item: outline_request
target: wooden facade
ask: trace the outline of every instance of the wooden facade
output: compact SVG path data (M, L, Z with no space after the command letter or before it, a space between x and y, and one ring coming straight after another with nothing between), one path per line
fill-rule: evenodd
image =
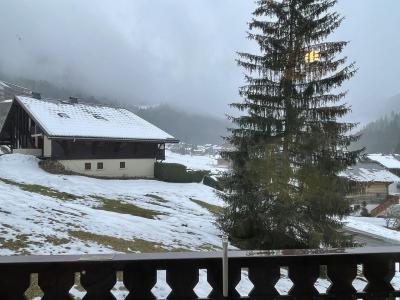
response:
M387 196L389 193L388 188L390 184L391 183L381 182L372 182L368 184L367 183L365 190L366 194L370 194L374 195L378 194L382 194Z
M10 145L12 149L39 149L43 148L43 133L40 127L36 123L20 105L14 102L12 105L4 124L0 136L1 144Z
M346 198L350 199L352 204L360 204L360 205L364 203L369 204L379 204L383 203L387 201L389 197L389 193L388 188L390 183L380 182L369 182L367 183L358 183L357 193L349 194Z
M144 142L133 142L94 140L95 141L79 140L58 140L51 140L52 157L53 159L62 160L85 159L137 159L154 158L158 160L165 160L165 148L164 144Z
M347 196L353 204L380 204L384 203L389 199L390 193L390 186L394 183L400 181L400 178L393 174L378 163L370 161L361 161L343 171L340 176L345 177L356 184L357 188L353 190L353 192Z

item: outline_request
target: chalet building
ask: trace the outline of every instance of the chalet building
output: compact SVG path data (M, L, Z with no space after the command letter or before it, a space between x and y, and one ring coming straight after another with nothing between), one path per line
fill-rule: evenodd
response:
M77 98L72 98L68 101L46 100L40 99L40 95L28 96L15 96L0 132L0 140L1 144L10 146L14 153L19 153L33 155L40 158L58 161L69 171L92 176L105 177L140 177L153 178L155 161L165 159L165 143L178 143L174 137L125 109L97 105L78 103Z
M367 154L363 157L367 161L374 162L380 165L389 171L398 176L400 176L400 155L398 154ZM390 185L389 189L391 193L399 193L400 191L400 182L398 181Z
M400 176L400 155L398 154L366 154L365 156L366 160L377 163L398 176Z
M359 187L357 194L348 195L354 204L360 204L365 201L368 204L379 204L388 200L390 196L389 187L392 183L400 181L400 178L387 170L382 166L374 162L360 162L355 165L348 168L339 175L347 178L352 181L357 183Z

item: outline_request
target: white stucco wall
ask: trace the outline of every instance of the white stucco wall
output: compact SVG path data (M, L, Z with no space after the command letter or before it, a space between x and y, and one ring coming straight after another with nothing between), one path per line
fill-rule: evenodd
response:
M105 177L128 177L132 178L137 177L154 178L154 167L155 159L89 159L87 160L61 160L59 161L67 170L81 174L90 176ZM99 170L97 168L97 163L102 161L103 165L103 169ZM91 163L91 170L85 170L85 163ZM120 169L120 162L125 162L125 169Z
M51 157L51 152L52 154L51 150L52 150L51 140L48 139L47 136L43 136L43 156L46 157Z
M31 149L27 148L25 149L13 149L13 153L17 153L27 155L31 155L39 157L43 156L42 155L42 149Z

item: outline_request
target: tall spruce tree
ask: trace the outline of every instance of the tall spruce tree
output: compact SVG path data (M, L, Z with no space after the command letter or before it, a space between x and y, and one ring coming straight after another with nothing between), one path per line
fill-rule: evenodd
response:
M222 154L232 161L232 170L221 179L226 192L220 194L227 206L219 220L220 226L229 236L233 243L243 248L265 249L292 248L305 248L325 246L347 246L352 241L341 232L342 224L341 219L350 212L350 206L345 197L351 184L337 175L348 166L354 164L360 152L348 150L348 145L358 137L349 134L356 124L338 121L351 110L343 101L346 92L337 91L343 82L351 78L356 72L354 64L346 64L346 57L337 57L348 43L327 41L328 36L339 27L343 19L333 8L337 0L259 0L251 21L248 37L258 43L261 54L239 53L238 64L246 70L246 85L240 88L241 102L231 104L241 112L238 117L230 117L234 124L227 139L235 149Z

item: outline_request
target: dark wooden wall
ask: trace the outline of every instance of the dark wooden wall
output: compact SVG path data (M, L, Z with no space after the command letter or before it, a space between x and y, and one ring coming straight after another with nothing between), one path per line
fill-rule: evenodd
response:
M1 138L4 144L10 144L14 148L37 148L35 145L35 139L31 135L36 133L40 133L35 123L22 108L19 104L13 103L4 125L4 127L2 131ZM43 145L39 145L38 149L39 148Z
M120 142L102 141L86 141L56 140L52 140L52 159L63 159L67 160L72 159L122 159L145 158L165 159L164 149L159 149L159 144L155 143Z

